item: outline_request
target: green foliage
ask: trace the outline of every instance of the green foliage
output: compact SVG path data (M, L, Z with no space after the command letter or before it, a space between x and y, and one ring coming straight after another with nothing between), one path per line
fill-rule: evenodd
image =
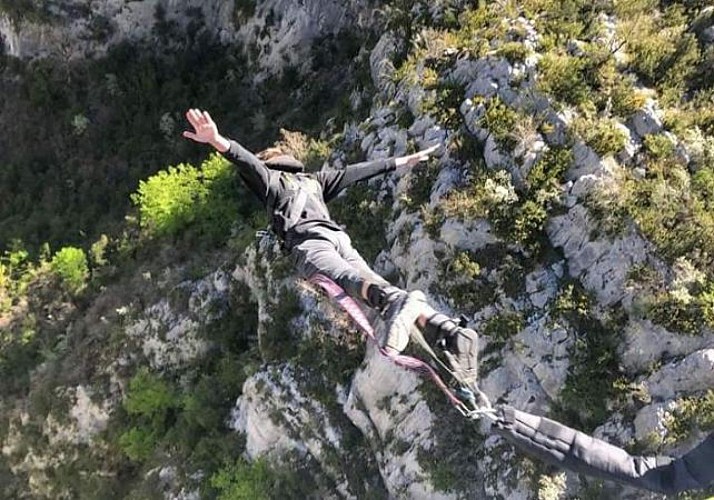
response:
M475 279L481 273L481 269L478 263L471 260L467 252L459 252L457 255L452 264L452 271L458 275L463 276L467 279Z
M480 57L485 55L491 50L490 41L493 40L504 39L507 32L507 28L497 5L490 6L480 6L474 9L466 9L459 15L459 29L455 31L453 45L457 48L466 51L474 57Z
M568 284L557 298L552 311L553 318L559 317L566 320L569 326L574 330L575 340L570 353L570 365L567 378L560 394L560 400L556 409L557 418L576 426L585 432L589 432L604 421L611 410L607 404L617 396L617 384L620 368L617 350L622 322L617 318L610 318L602 320L594 315L592 308L592 301L580 286Z
M550 52L544 55L538 63L539 77L537 84L539 90L550 95L559 101L575 106L583 106L591 100L591 92L587 84L586 72L589 68L586 60L582 57L575 57L565 54Z
M657 293L644 300L645 314L654 322L662 325L669 330L690 335L700 334L705 327L714 328L714 282L709 281L693 288L692 290L675 290Z
M176 405L176 400L174 395L169 386L158 377L145 369L142 369L130 380L126 398L123 402L123 405L128 414L153 418L159 415L165 414L168 410Z
M179 402L173 390L161 378L142 367L130 381L126 395L122 406L135 424L119 436L118 443L123 452L132 460L141 462L146 460L152 455L160 440L166 432L168 423L167 418L179 406Z
M546 149L537 161L528 172L526 180L530 191L535 192L539 190L544 190L548 191L559 187L563 181L565 174L572 164L573 158L573 154L570 148L557 146Z
M226 240L238 210L238 204L234 196L234 170L227 160L218 155L213 155L197 169L185 163L159 172L145 181L140 182L138 191L132 196L132 200L139 210L141 227L151 236L174 236L190 227L197 235L207 237L214 241Z
M618 174L616 182L601 190L593 201L595 205L600 205L604 208L598 212L607 217L617 214L617 218L634 220L648 240L655 244L663 257L672 262L681 257L685 257L710 276L714 270L714 256L700 250L710 248L714 243L714 220L712 200L714 185L711 180L711 170L704 168L692 177L676 156L655 158L656 153L647 156L647 176L643 179L634 179L629 172L623 170ZM650 147L655 148L655 143L650 141Z
M665 421L665 426L668 432L666 439L666 443L673 444L681 442L687 439L693 431L698 430L708 432L714 429L714 390L709 390L700 396L686 397L678 400L675 409Z
M649 134L644 137L643 142L646 152L655 160L663 160L671 158L675 150L675 145L670 138L663 134Z
M36 267L29 259L29 254L26 250L22 248L21 243L16 242L13 250L6 250L0 258L0 314L7 312L10 308L24 297L29 285L36 274Z
M601 156L613 155L623 150L627 143L628 138L626 132L620 128L616 126L617 121L611 120L598 120L590 135L586 133L586 142Z
M288 359L296 354L298 349L298 340L295 332L291 325L292 320L302 311L299 296L292 289L281 289L279 299L271 302L267 305L270 320L261 325L260 340L260 354L264 360L271 361Z
M427 162L416 166L407 174L409 183L406 193L402 199L401 199L409 210L416 210L428 203L434 183L438 176L440 170L438 165L434 162Z
M512 63L523 63L528 55L528 50L522 42L506 42L497 49L497 54L502 56Z
M89 275L88 263L86 255L82 249L74 247L64 247L55 254L50 262L50 266L52 270L60 279L65 288L71 293L78 293L85 285Z
M669 6L656 15L652 15L652 9L658 7L654 1L625 2L627 7L617 5L616 10L624 18L618 27L618 34L625 42L625 49L630 56L630 65L647 84L656 85L663 93L665 99L674 102L679 101L682 92L688 87L690 79L694 76L700 55L698 45L694 36L688 29L689 22L682 6L674 4Z
M623 150L627 143L628 138L626 132L617 126L617 121L613 119L598 119L578 118L573 124L573 129L585 142L589 146L598 154L601 156L613 155Z
M271 491L271 473L266 461L260 458L251 464L240 458L235 463L216 472L210 479L211 485L218 490L218 500L269 500Z
M108 236L104 234L101 234L98 240L93 243L90 248L90 252L91 262L93 266L103 266L108 264L106 253L110 242Z
M558 500L564 496L566 485L566 477L564 471L557 474L545 474L541 475L538 481L538 500Z
M525 325L524 318L520 313L514 312L505 312L489 319L484 328L483 332L490 340L489 351L501 349L506 344L509 339L520 332Z
M482 126L489 130L502 145L509 149L515 146L513 135L513 131L518 120L518 113L501 101L498 96L487 101Z
M167 42L158 36L147 42L127 43L112 46L103 57L70 60L45 58L26 61L0 59L5 76L0 84L0 121L6 130L0 179L0 242L6 244L14 238L22 238L32 253L46 240L54 249L69 245L80 246L80 233L94 242L103 232L113 238L122 230L126 213L131 209L130 194L136 191L139 181L148 178L160 168L181 163L200 165L208 150L179 136L185 122L181 112L198 102L211 112L224 131L239 139L250 150L274 142L278 125L286 124L316 136L330 117L336 131L352 112L345 101L355 87L367 97L370 83L361 76L368 58L359 56L360 43L370 40L361 33L327 38L315 44L313 64L305 76L289 68L282 75L268 78L259 86L253 86L243 47L211 39L194 18L185 33L168 25ZM72 119L80 114L90 121L80 137L73 133ZM254 110L253 116L246 116L245 110ZM35 124L44 123L40 131Z
M118 442L121 449L130 459L137 462L141 462L147 460L153 453L158 441L156 433L152 429L141 427L134 427L121 435Z
M423 100L421 107L421 112L433 116L437 122L449 129L457 129L463 120L459 111L459 107L464 97L464 90L462 86L451 82L442 82L435 85L431 95Z

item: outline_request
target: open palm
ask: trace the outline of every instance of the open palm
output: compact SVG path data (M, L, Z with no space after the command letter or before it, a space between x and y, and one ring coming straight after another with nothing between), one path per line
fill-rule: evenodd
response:
M214 143L219 136L219 134L217 126L210 116L208 112L195 109L189 109L186 113L186 117L195 131L184 131L182 136L200 143Z

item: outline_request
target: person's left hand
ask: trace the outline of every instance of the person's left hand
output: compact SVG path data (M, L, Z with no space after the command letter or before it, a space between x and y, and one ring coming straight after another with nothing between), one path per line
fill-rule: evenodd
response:
M431 154L439 148L441 144L437 144L430 147L407 156L399 157L395 159L396 167L400 167L405 166L412 167L417 164L424 161L428 160Z

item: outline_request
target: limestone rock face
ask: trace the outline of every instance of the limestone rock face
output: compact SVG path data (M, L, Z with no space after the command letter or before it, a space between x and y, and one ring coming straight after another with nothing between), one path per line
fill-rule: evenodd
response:
M200 327L210 323L223 316L227 309L227 298L230 291L228 277L225 272L219 270L195 282L183 282L174 288L174 292L179 299L180 307L165 298L147 307L135 321L127 326L126 333L140 344L144 355L149 361L152 367L159 370L170 367L177 367L201 356L210 347L200 334Z
M255 45L259 49L257 61L260 68L268 73L275 73L288 66L309 69L312 61L307 56L312 43L322 38L338 36L345 28L356 29L370 22L369 11L365 9L364 0L341 1L337 0L310 0L299 2L288 0L271 0L267 2L256 2L255 11L245 22L241 22L236 34L238 40L247 46Z
M361 485L348 468L338 467L342 463L355 463L355 468L368 471L374 476L374 471L370 471L372 463L368 462L346 443L354 432L345 416L336 411L335 401L328 401L326 405L315 399L304 386L311 383L302 377L310 377L303 368L286 365L269 367L253 376L245 383L243 391L231 416L229 426L246 435L246 451L251 459L267 454L280 461L283 456L296 456L301 464L310 466L313 474L327 477L336 484L335 488L343 497L352 498L359 497ZM376 481L374 489L381 490L381 481ZM340 394L332 394L336 401Z
M159 41L160 37L175 37L162 42L180 44L185 37L186 31L197 26L224 43L241 43L246 47L255 46L258 50L259 69L268 73L278 72L288 65L309 65L311 61L307 56L312 42L320 38L338 35L345 28L355 28L367 22L362 1L309 0L304 2L277 0L258 2L253 12L243 11L232 1L210 0L147 0L139 2L130 0L101 0L88 3L82 0L54 0L46 6L51 22L41 22L11 19L0 14L0 35L7 54L24 59L39 57L56 56L72 59L100 56L111 46L124 41Z
M662 128L662 111L657 107L657 103L651 99L648 100L643 108L635 113L631 119L631 126L635 133L642 139L645 135L658 133Z
M655 325L648 321L630 321L624 331L624 339L620 346L621 352L621 360L628 370L635 372L645 371L665 356L674 357L680 357L703 349L714 344L714 334L708 333L698 336L687 336L671 332L660 326Z
M193 21L200 18L216 35L229 36L233 31L233 2L186 0L149 0L138 2L123 0L107 0L88 3L78 0L53 0L47 7L51 21L38 23L22 20L11 20L0 15L0 36L5 40L6 52L10 55L24 59L51 56L74 58L92 57L103 54L108 47L123 41L151 40L157 35L155 29L160 22L175 23L180 31Z
M606 305L613 304L624 299L627 293L625 286L629 271L632 267L645 262L648 254L649 244L634 231L611 242L606 236L601 239L590 239L594 226L586 208L581 205L576 205L565 214L552 218L547 227L549 237L554 246L561 248L566 258L569 275L579 278L586 288L596 294L600 302Z
M344 406L345 413L360 430L370 443L380 466L380 473L390 494L395 497L402 495L411 498L453 498L453 496L434 491L419 461L419 453L428 452L433 445L432 428L437 419L429 409L418 390L421 381L412 373L397 368L373 349L364 366L356 374L349 394ZM406 451L394 452L403 446Z

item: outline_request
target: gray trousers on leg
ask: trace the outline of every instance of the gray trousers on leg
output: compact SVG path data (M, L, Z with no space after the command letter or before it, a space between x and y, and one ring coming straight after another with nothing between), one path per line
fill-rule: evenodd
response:
M520 411L505 405L499 409L494 427L495 431L529 454L572 471L662 493L673 494L692 489L703 489L714 485L714 433L709 434L699 445L681 457L659 456L632 456L627 451L546 418Z
M318 228L314 230L315 237L304 241L291 248L290 255L300 275L308 279L316 274L323 274L339 285L352 297L361 298L361 288L364 281L387 287L391 285L383 278L373 271L356 250L352 246L349 236L344 232Z

